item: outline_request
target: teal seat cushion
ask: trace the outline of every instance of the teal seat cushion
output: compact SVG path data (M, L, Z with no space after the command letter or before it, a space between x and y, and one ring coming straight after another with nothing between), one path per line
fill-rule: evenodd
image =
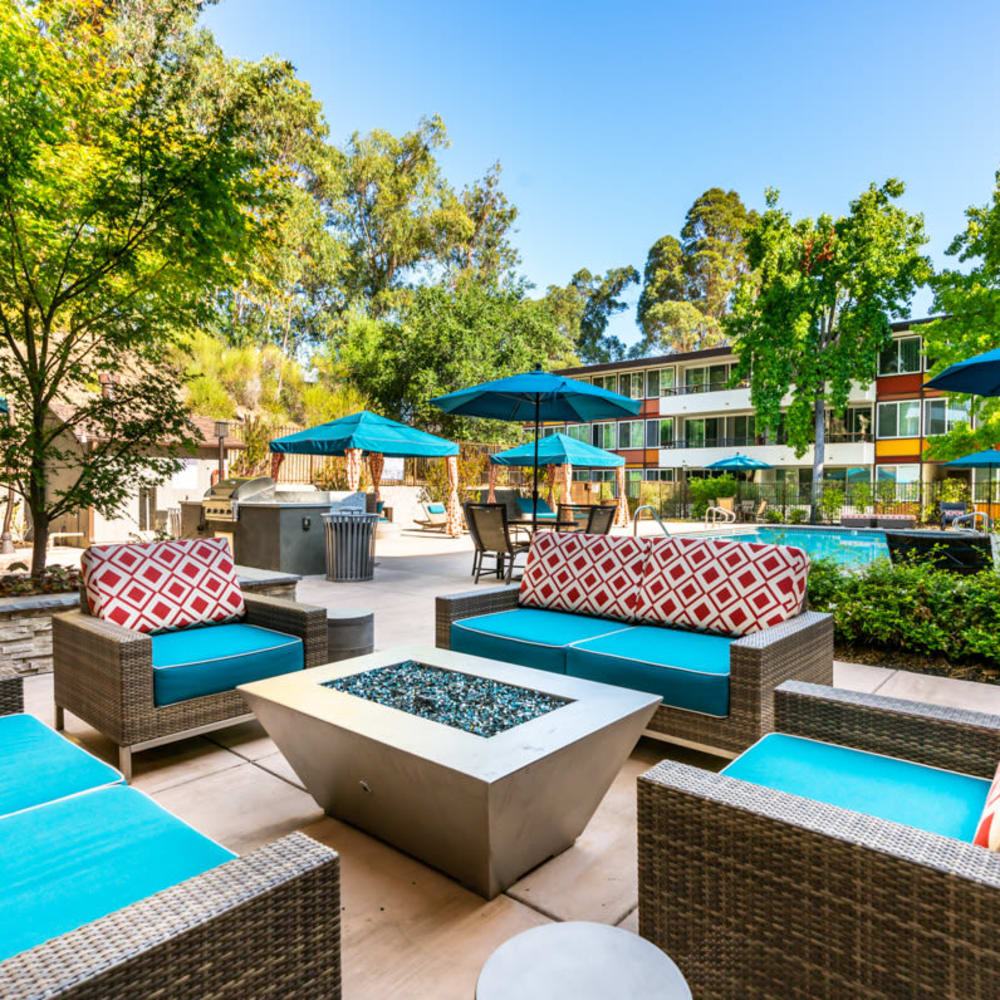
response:
M232 859L234 855L168 813L139 791L117 784L0 818L0 961L106 915Z
M721 717L729 714L730 646L733 638L653 626L634 626L612 634L573 643L566 653L566 672L570 675L659 695L669 706Z
M444 503L428 503L426 506L427 512L431 514L442 514L446 513L446 509Z
M237 685L301 669L305 666L302 639L269 629L241 622L187 629L151 635L155 705L164 705L233 689Z
M624 626L605 620L561 612L538 609L519 608L512 610L479 616L454 622L449 632L452 650L565 674L565 653L569 643L621 630Z
M0 817L5 815L105 785L124 782L121 773L63 737L30 715L19 714L0 717Z
M538 520L547 519L554 519L556 514L544 499L538 498L537 514ZM531 498L515 497L515 502L523 515L531 516L532 507Z
M990 787L990 781L911 762L794 736L769 733L723 769L725 775L818 801L971 843Z

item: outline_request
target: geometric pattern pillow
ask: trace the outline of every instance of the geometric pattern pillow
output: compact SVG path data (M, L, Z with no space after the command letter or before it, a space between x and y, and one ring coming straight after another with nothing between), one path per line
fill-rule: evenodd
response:
M529 551L519 593L519 605L630 621L634 618L637 595L649 546L646 539L568 532L543 531L536 533Z
M234 620L245 615L245 606L227 540L218 538L90 546L81 556L82 575L91 614L132 630L151 633Z
M789 546L743 542L714 538L703 539L674 537L652 539L636 608L637 621L668 624L735 636L746 635L783 622L800 613L808 575L809 559L803 550Z
M978 845L994 851L1000 851L1000 767L998 767L985 803L983 811L973 842Z

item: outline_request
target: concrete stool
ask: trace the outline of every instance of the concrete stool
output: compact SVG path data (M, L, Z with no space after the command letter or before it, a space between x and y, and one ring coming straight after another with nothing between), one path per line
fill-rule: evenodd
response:
M571 921L542 925L516 935L498 948L485 963L478 980L474 1000L646 1000L692 1000L692 994L676 964L657 947L643 938L619 928L595 922Z
M327 610L327 637L328 645L327 662L333 662L371 653L374 648L374 612L348 608L339 608Z

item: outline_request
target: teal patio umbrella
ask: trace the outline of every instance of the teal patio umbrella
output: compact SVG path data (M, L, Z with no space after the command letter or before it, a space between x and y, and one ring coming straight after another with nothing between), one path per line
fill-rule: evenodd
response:
M706 470L748 471L774 468L769 464L737 452L735 455L717 461L705 466Z
M433 404L447 413L525 423L533 422L534 438L532 509L532 529L537 528L538 482L538 454L540 426L541 421L566 421L579 422L620 417L634 417L641 409L640 402L603 389L556 374L546 373L539 364L535 370L491 381L444 395L431 400ZM624 495L619 496L619 505L625 504Z

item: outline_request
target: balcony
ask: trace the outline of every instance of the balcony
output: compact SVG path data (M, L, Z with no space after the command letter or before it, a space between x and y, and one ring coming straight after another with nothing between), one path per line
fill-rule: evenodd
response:
M731 456L737 451L747 456L776 467L807 466L813 463L813 451L811 446L800 458L796 456L793 448L788 445L786 437L782 436L777 440L764 443L758 438L714 438L676 441L672 446L660 449L658 463L662 467L703 468L712 463ZM827 439L825 461L827 465L866 466L874 464L875 447L870 435L844 433L832 435Z

